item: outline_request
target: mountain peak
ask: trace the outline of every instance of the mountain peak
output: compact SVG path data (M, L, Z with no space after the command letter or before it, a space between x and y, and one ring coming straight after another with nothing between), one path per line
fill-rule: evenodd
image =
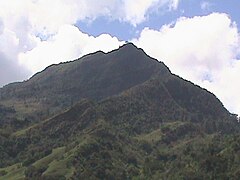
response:
M52 66L39 73L27 81L0 89L0 103L4 100L12 100L13 102L17 100L19 104L26 104L27 99L32 102L34 98L36 108L31 112L28 115L36 114L37 110L41 109L41 113L47 111L46 116L49 114L55 114L85 98L90 100L99 101L112 96L117 95L131 88L152 80L155 79L160 79L160 84L164 83L171 95L178 104L183 103L184 108L187 104L188 109L192 112L192 106L189 100L190 95L185 94L185 90L195 94L200 93L193 85L186 85L185 89L182 84L187 84L184 80L175 79L167 67L163 63L156 60L147 55L142 49L130 42L125 44L117 49L107 53L96 52L96 53L89 54L77 60ZM213 100L220 112L221 111L227 112L218 101ZM46 110L51 107L51 113ZM186 101L185 105L182 100ZM200 111L198 107L196 109ZM42 117L37 118L41 119Z
M67 107L75 103L84 98L96 100L100 100L113 95L116 95L128 89L144 82L158 75L170 74L169 71L165 65L148 56L144 51L136 46L132 43L127 43L117 49L107 53L97 52L86 55L74 61L53 65L38 73L27 81L19 84L14 84L0 90L0 102L4 99L18 99L22 102L22 98L29 99L35 98L37 102L40 100L44 105L47 101L48 105L52 107L56 105L56 112L59 104L64 103L60 106ZM53 108L52 112L55 113L55 109ZM53 94L50 97L49 94Z
M143 50L137 47L134 43L130 42L126 42L126 43L119 47L120 48L116 50L125 50L123 51L127 50L130 51L139 50L143 51Z
M134 43L130 42L126 42L125 44L120 47L126 47L137 48L138 50L138 48Z
M111 179L118 177L122 179L148 179L153 177L157 179L175 179L179 177L186 179L208 179L214 176L218 179L226 179L225 174L233 175L229 179L239 179L239 150L238 146L240 129L237 120L232 117L215 96L207 91L171 73L165 65L147 55L142 49L138 48L132 43L128 43L106 54L99 51L82 57L74 61L50 66L27 81L9 86L0 89L0 179L14 179L18 177L25 179ZM190 169L186 168L189 164L193 165ZM232 163L223 164L224 161ZM176 168L180 164L180 168Z

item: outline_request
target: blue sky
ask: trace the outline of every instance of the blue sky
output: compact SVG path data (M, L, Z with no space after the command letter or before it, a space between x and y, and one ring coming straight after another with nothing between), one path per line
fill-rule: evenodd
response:
M25 80L29 78L35 73L42 70L52 64L76 59L86 54L99 50L107 52L117 48L129 40L142 49L149 55L165 63L172 72L205 88L217 95L227 109L234 113L240 114L240 85L239 81L240 69L240 0L100 0L13 0L9 1L0 0L0 87L12 82Z
M159 12L153 12L147 15L147 19L143 22L137 25L136 27L130 24L125 22L121 22L118 20L112 20L106 17L99 17L92 22L87 23L83 21L79 21L76 25L82 31L94 36L98 36L104 33L108 33L119 38L121 40L128 40L133 38L136 38L144 27L148 27L156 30L160 29L162 25L170 23L176 21L176 19L182 16L187 17L202 16L207 15L213 12L225 13L229 15L233 21L237 22L238 30L240 26L240 0L208 0L210 1L202 0L183 0L180 1L177 9L173 11L167 11L163 9L159 9ZM206 9L202 9L204 5L205 3Z

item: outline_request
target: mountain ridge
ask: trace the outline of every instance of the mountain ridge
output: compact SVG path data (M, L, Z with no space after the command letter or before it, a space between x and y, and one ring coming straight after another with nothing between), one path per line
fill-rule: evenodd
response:
M50 66L23 83L13 84L0 89L0 101L6 99L15 99L12 101L19 99L19 103L22 107L27 101L32 101L29 105L37 108L40 106L33 103L34 101L39 102L45 105L49 103L53 110L53 101L57 107L59 103L56 99L60 99L61 102L65 101L64 107L68 107L83 98L101 99L110 95L117 94L126 89L143 82L150 78L159 68L166 72L169 71L161 62L161 67L154 64L159 62L146 61L146 59L150 59L143 51L137 48L132 44L121 46L118 50L114 50L109 53L102 54L98 57L99 53L94 53L85 56L77 60L67 63L62 63ZM131 49L131 51L125 51L132 54L119 53L124 57L119 57L118 53L122 50L124 51L127 49ZM49 102L45 97L50 98ZM24 103L21 99L25 99ZM136 67L136 62L139 62Z
M171 73L169 69L164 64L149 56L141 49L136 47L133 43L128 43L115 50L106 53L99 51L84 56L76 60L47 67L43 71L36 74L30 79L19 84L11 85L0 89L0 104L9 108L13 108L15 114L23 121L27 120L27 124L44 119L57 114L63 110L67 109L82 99L90 99L98 101L114 95L120 94L125 91L148 81L155 79L159 79L160 84L162 84L168 94L178 106L183 107L187 104L190 104L186 111L191 111L191 106L188 99L188 95L185 91L190 92L195 91L195 96L200 92L206 95L207 99L204 96L198 100L200 103L202 98L206 99L204 103L208 105L208 100L215 101L214 105L218 104L215 110L219 113L224 112L226 118L230 114L225 108L219 99L212 93L198 86ZM204 104L200 106L204 109ZM185 96L185 99L180 97ZM190 100L194 102L197 100ZM193 88L188 88L192 86Z
M237 179L240 174L239 168L240 128L236 118L228 111L214 94L202 88L171 73L169 69L164 64L149 56L141 49L132 44L128 44L108 53L98 52L87 55L74 61L50 66L23 83L8 86L0 89L0 180L9 179L127 179L228 179Z

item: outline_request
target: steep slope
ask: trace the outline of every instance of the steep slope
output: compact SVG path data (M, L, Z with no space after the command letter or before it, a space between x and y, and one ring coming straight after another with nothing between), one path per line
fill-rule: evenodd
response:
M171 74L167 67L162 63L155 60L145 54L142 49L139 49L131 43L129 43L109 53L98 52L87 55L75 61L50 66L43 71L35 75L27 81L20 83L11 84L0 89L0 111L5 114L2 118L4 122L12 122L12 124L19 124L19 129L34 121L44 119L58 113L74 104L84 98L95 100L101 100L111 96L116 95L130 88L154 78L160 78L162 82L166 81L164 88L167 88L171 96L179 105L184 107L188 111L196 110L203 114L201 107L205 107L205 111L211 111L217 114L223 112L228 114L218 99L206 91L201 91L202 96L198 99L194 98L199 91L194 85L182 80ZM211 104L214 105L210 108L205 104ZM11 113L3 110L12 109ZM199 106L199 101L203 104ZM193 105L196 101L198 105ZM171 80L167 81L169 78L171 76ZM189 100L190 97L194 99Z
M151 58L144 53L143 50L137 48L131 43L123 46L118 49L106 54L102 52L97 52L83 57L74 61L50 66L43 71L35 75L30 79L22 83L16 83L6 86L0 90L0 103L9 107L13 106L20 116L30 117L27 119L37 119L36 114L41 118L49 116L61 111L63 109L69 107L83 98L87 98L95 100L99 100L119 93L138 84L140 84L144 82L157 74L170 74L168 68L163 64Z
M75 61L67 63L63 63L58 65L53 65L47 68L42 72L35 75L28 81L23 83L10 85L2 89L1 92L2 99L10 98L28 98L32 96L36 96L40 97L44 96L49 97L48 92L55 96L67 94L81 98L103 99L102 98L116 94L128 88L147 80L155 73L161 71L168 71L164 65L155 61L151 61L149 57L140 49L138 49L132 44L126 44L118 49L107 54L101 52L97 52L83 57Z
M204 99L196 101L192 104L194 110L188 109L188 106L181 105L174 99L165 86L167 82L172 80L172 78L163 82L160 78L156 78L129 89L120 94L98 102L90 101L86 99L81 101L69 109L55 116L45 120L37 124L16 132L12 134L13 142L7 144L1 154L9 154L6 157L12 156L13 158L21 153L19 159L25 159L29 155L24 156L23 151L31 151L30 145L41 150L43 148L47 151L52 148L58 146L65 146L68 142L98 129L96 126L100 122L104 122L119 133L126 134L132 136L136 136L152 132L160 128L166 124L178 122L182 125L186 123L186 128L183 134L189 131L197 134L201 133L222 133L227 134L240 131L236 120L231 117L224 109L219 101L209 107L203 103ZM189 94L189 101L201 98L202 94L206 95L206 91L196 86L198 92L192 98ZM204 112L205 109L213 107L219 108L219 113L217 114L208 111ZM19 142L13 147L14 141L20 139L21 143ZM179 82L188 83L179 78ZM176 88L175 91L181 91L181 89ZM193 86L191 83L189 86ZM205 113L200 113L202 111Z
M200 125L206 132L211 133L219 131L226 133L232 132L238 124L236 119L224 108L222 104L214 95L199 87L178 77L173 75L163 79L162 78L154 78L142 84L123 92L121 95L109 98L100 102L102 108L102 112L106 119L113 122L115 124L121 124L121 129L130 128L129 133L142 133L147 131L149 132L167 122L171 122L178 121L195 123ZM122 126L123 124L127 127Z
M239 176L240 143L239 134L240 128L236 118L227 111L219 100L211 93L171 73L164 64L153 59L132 44L126 44L118 49L106 54L102 52L97 52L83 57L76 61L54 65L35 75L28 81L9 85L0 90L0 161L0 179L134 179L224 179L235 179Z
M155 177L156 179L165 177L177 179L176 171L183 178L201 178L224 177L221 171L226 172L226 167L230 169L229 171L231 177L237 177L237 168L239 164L237 160L240 156L230 157L229 154L238 152L239 143L235 132L239 132L238 123L224 118L225 114L219 114L219 116L213 116L210 111L208 114L202 114L202 119L198 121L192 118L194 112L189 112L175 102L159 79L154 79L130 89L116 96L108 98L97 103L92 101L83 100L64 112L27 129L16 133L7 140L5 140L5 147L0 154L5 154L2 158L1 165L7 164L9 159L14 163L22 162L22 165L18 165L19 177L51 179L67 178L82 179L90 178L99 179L123 179L135 177L146 179L145 178ZM210 135L204 124L205 120L217 124L226 123L216 128ZM8 168L3 168L7 173L3 177L10 177L14 172ZM220 165L226 160L229 162L230 158L234 159L234 163L224 166ZM177 168L179 163L185 166L192 164L190 168L185 169L181 168ZM219 169L213 172L211 165L217 166ZM212 158L213 162L209 165L208 158ZM214 149L218 140L220 144ZM210 166L205 170L203 166ZM206 92L199 88L200 91ZM221 156L217 155L221 152Z

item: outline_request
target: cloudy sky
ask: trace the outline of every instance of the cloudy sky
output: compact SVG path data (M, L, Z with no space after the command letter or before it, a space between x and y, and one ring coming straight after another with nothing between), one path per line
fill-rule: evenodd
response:
M51 64L75 59L85 54L99 50L107 52L118 47L126 41L134 42L139 47L143 48L149 55L162 61L175 73L207 89L215 94L231 112L240 114L240 12L240 0L235 0L0 0L0 87L12 82L26 80L34 74Z

